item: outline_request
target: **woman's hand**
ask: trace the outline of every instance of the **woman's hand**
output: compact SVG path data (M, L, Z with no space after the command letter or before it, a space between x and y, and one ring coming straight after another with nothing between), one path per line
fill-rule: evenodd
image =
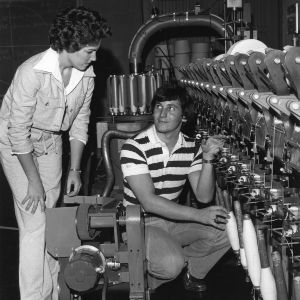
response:
M82 185L81 180L80 172L72 170L70 170L68 175L67 184L67 195L70 196L76 196L79 192Z
M222 148L223 148L224 142L225 141L223 136L221 135L219 136L213 136L209 138L208 138L206 142L202 143L203 159L209 160L213 160Z
M31 207L31 213L33 214L35 213L39 203L40 203L41 211L44 212L45 210L45 205L46 195L42 184L40 180L39 180L35 182L29 182L28 185L27 195L26 196L22 202L23 205L27 204L25 208L27 212Z

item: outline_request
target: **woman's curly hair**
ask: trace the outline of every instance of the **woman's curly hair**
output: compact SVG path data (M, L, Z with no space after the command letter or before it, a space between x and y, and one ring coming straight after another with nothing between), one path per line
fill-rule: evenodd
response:
M76 8L68 8L56 16L49 30L49 42L52 49L59 52L65 50L70 53L76 52L77 51L89 44L96 44L103 38L111 35L110 27L107 24L106 20L100 16L98 12L82 7Z

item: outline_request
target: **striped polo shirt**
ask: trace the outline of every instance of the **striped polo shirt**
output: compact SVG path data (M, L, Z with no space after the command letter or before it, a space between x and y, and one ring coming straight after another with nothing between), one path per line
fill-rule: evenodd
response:
M123 144L121 152L121 166L123 174L124 194L124 205L139 203L128 183L125 177L136 175L145 174L149 173L153 181L156 195L161 196L172 201L177 201L187 179L189 173L201 170L202 166L202 149L195 145L195 140L180 133L178 140L171 154L170 153L165 143L158 138L154 125L148 128L148 129L129 139Z

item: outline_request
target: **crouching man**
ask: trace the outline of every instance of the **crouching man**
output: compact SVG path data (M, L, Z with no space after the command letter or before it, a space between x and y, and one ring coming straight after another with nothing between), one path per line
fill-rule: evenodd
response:
M148 283L150 288L154 289L165 282L175 279L187 265L184 277L184 285L186 289L197 293L206 291L204 279L208 272L228 250L230 246L225 229L228 215L224 207L212 206L200 209L179 204L178 199L188 178L197 200L202 203L208 203L213 201L215 190L214 158L224 144L221 138L210 138L201 147L197 147L194 139L187 136L181 132L182 120L189 117L188 113L191 109L193 103L185 88L175 84L169 84L159 88L154 95L151 105L153 110L154 124L134 137L127 140L121 149L121 165L124 182L124 205L137 204L141 205L146 215L145 219L146 229L145 235L146 249L146 256L148 263Z

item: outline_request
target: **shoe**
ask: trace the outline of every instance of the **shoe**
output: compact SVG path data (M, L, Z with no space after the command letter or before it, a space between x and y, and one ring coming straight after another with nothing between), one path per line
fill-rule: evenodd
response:
M207 290L207 286L204 279L198 279L192 276L187 272L186 272L183 277L183 280L184 286L187 291L196 292L206 292Z

